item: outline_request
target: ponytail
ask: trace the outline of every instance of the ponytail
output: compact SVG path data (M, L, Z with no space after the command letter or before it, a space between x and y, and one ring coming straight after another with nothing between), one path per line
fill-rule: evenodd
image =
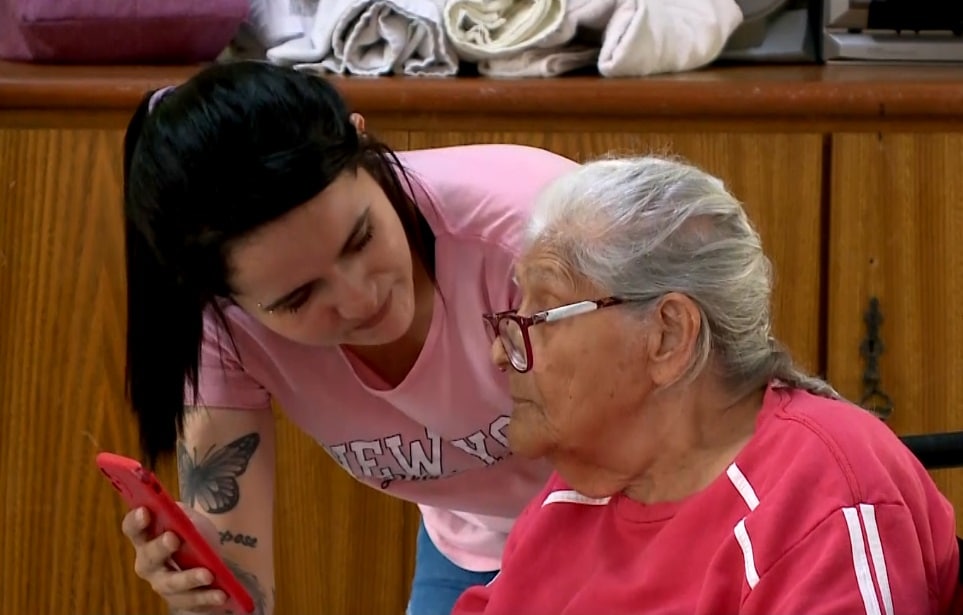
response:
M791 388L800 389L816 395L832 399L841 399L840 394L827 382L817 377L806 374L796 366L788 350L774 338L770 336L769 341L771 351L770 358L771 366L770 370L771 378L779 381Z
M124 183L127 303L126 394L138 421L140 445L147 465L153 468L161 455L173 452L184 414L185 378L196 392L200 345L203 331L203 301L182 282L175 271L161 262L153 245L139 223L143 222L143 208L135 206L130 179L130 169L136 153L138 140L148 114L149 94L138 107L127 129L124 146Z
M227 258L235 242L318 196L343 173L362 165L378 181L396 210L419 259L433 273L435 241L429 225L412 201L408 179L392 151L372 138L359 139L344 100L330 82L292 69L261 62L232 62L210 65L182 84L148 93L133 114L125 136L124 181L127 287L126 393L139 424L140 439L147 464L153 465L159 456L174 451L186 406L196 405L201 345L208 313L233 346L234 340L221 307L235 295ZM192 391L194 399L185 400L185 391Z

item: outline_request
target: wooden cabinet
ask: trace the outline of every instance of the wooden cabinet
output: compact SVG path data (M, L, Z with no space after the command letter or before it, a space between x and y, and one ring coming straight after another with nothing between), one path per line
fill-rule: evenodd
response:
M963 259L957 238L963 235L963 88L952 71L850 68L714 70L647 80L347 80L339 84L372 130L398 150L483 142L517 143L544 147L579 160L623 152L677 154L721 177L746 206L775 265L775 330L805 367L828 376L849 397L862 395L864 312L870 297L878 297L883 316L881 386L895 404L890 424L900 433L963 429L963 321L955 313L963 298ZM121 202L121 147L125 123L142 91L183 80L195 69L22 67L0 63L0 528L0 613L43 613L47 615L115 615L165 612L161 603L132 572L132 551L118 530L123 507L91 465L98 447L137 455L135 425L123 398L125 291ZM417 509L360 485L328 459L319 446L280 417L276 542L279 613L403 614L412 570ZM963 489L958 472L937 473L940 486L963 512ZM160 477L173 486L174 470L168 462Z
M860 350L870 333L864 320L872 298L877 298L882 321L877 335L884 348L879 363L879 388L893 403L888 422L898 434L911 434L963 430L963 224L963 133L918 134L886 132L882 133L834 135L832 149L828 271L827 365L829 378L845 396L859 401L867 391L862 378L868 366ZM963 532L963 469L933 472L941 489L956 505L959 525Z
M116 161L122 152L116 130L1 129L0 134L0 425L0 496L2 507L0 542L0 613L157 613L160 604L134 582L130 547L118 531L121 509L116 497L103 488L104 481L91 467L98 447L130 451L135 440L134 424L123 406L124 258Z

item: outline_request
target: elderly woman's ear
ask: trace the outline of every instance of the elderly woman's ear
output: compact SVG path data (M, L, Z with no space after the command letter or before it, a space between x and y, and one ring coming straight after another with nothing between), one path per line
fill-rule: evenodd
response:
M702 322L700 309L691 298L683 294L672 292L663 296L652 306L649 317L651 329L649 339L647 362L650 375L654 384L659 387L668 387L684 378L693 362Z

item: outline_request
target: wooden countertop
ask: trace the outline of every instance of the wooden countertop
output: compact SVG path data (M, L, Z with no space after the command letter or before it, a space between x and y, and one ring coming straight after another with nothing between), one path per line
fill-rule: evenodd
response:
M334 77L336 83L354 107L366 113L418 113L475 114L496 111L499 116L515 116L678 117L698 117L703 114L718 118L847 119L925 119L963 120L963 67L916 66L813 65L808 66L720 67L680 74L639 79L609 79L585 77L515 80L500 80L477 77L439 79L391 77L385 78ZM195 66L169 67L111 66L107 67L49 66L0 62L0 110L131 110L146 90L183 81L199 69Z

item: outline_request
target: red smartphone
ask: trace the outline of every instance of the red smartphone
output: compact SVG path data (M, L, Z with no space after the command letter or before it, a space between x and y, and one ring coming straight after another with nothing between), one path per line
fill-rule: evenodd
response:
M96 457L97 466L119 493L130 509L144 507L150 512L151 522L146 531L152 536L158 536L169 530L179 537L182 546L170 558L179 570L185 570L201 567L209 570L214 576L209 588L222 590L228 596L223 608L229 612L252 613L255 606L252 598L214 549L203 537L186 514L158 481L155 475L135 460L108 452L101 452Z

